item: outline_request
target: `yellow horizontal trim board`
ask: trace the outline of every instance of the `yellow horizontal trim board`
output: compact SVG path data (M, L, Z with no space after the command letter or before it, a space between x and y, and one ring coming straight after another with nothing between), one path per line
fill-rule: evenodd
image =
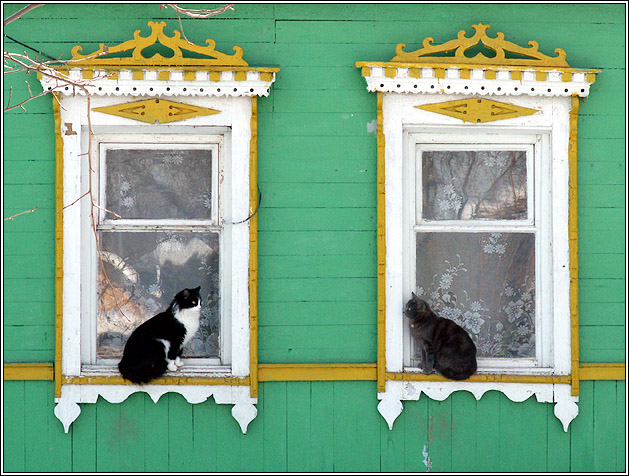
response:
M626 367L624 363L605 363L601 364L581 364L579 367L579 380L625 380L626 372Z
M444 64L443 62L412 63L404 62L386 62L364 61L357 61L354 66L363 68L361 73L369 72L369 69L374 67L397 68L444 68L449 69L456 68L464 70L481 69L488 71L511 71L516 72L533 71L550 72L559 71L563 73L579 73L592 74L599 73L603 70L597 69L585 69L566 67L532 66L485 65L476 65L461 63ZM596 81L594 76L586 77L586 81L591 82Z
M493 374L475 374L465 381L470 382L488 382L511 383L564 383L568 384L571 383L571 376L551 376L529 375L515 375ZM441 381L445 382L450 380L435 374L427 375L420 373L386 373L387 380L408 381Z
M50 381L54 380L54 365L51 363L20 363L16 364L4 364L4 380L39 380Z
M376 364L258 364L259 381L316 381L320 380L337 381L357 380L366 381L377 381ZM12 364L4 364L4 380L41 380L50 381L54 380L54 365L50 363L16 363ZM582 363L579 367L579 380L625 380L626 368L625 363ZM512 382L535 383L571 383L571 376L504 375L496 374L476 374L468 380L472 382ZM221 377L217 378L199 377L166 377L152 382L156 384L167 385L250 385L250 378ZM118 376L96 376L94 377L63 377L63 384L107 384L111 385L129 383ZM410 373L394 373L386 372L386 380L423 381L447 381L443 377L436 375L429 375Z
M164 377L150 381L151 385L238 385L249 386L250 378L218 377L183 377ZM120 376L93 376L91 377L63 377L63 384L113 385L131 385L131 383Z
M258 373L259 381L319 381L323 380L330 381L365 380L376 381L376 363L373 364L260 364L258 368L259 374Z

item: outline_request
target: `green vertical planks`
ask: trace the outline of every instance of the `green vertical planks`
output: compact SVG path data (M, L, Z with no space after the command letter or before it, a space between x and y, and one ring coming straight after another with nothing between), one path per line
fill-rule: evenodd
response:
M502 436L501 431L501 402L504 397L498 391L487 391L478 402L476 408L477 416L476 414L477 425L475 429L477 442L476 449L476 459L478 466L478 471L485 472L496 472L500 471L501 454L500 449Z
M26 434L25 417L28 410L25 400L25 381L10 381L4 382L2 399L3 411L3 438L4 442L3 455L3 471L25 472L25 458Z
M152 473L167 471L169 463L169 458L168 447L170 430L169 425L170 416L169 411L170 403L168 394L161 396L155 404L148 395L144 396L145 403L144 408L144 433L142 437L144 444L144 471Z

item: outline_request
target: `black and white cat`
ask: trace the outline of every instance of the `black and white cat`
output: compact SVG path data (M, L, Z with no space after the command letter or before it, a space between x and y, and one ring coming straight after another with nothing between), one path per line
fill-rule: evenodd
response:
M477 370L476 347L468 333L460 326L453 321L439 316L432 311L427 303L412 293L412 298L407 302L404 313L410 320L410 333L418 343L421 353L423 372L429 374L435 370L444 377L454 380L464 380L468 378Z
M118 366L120 372L124 378L134 383L143 384L161 376L168 370L175 371L183 365L180 358L184 347L192 338L199 328L201 305L200 287L193 289L185 289L176 294L168 309L154 316L134 330L127 341L124 349L123 356Z

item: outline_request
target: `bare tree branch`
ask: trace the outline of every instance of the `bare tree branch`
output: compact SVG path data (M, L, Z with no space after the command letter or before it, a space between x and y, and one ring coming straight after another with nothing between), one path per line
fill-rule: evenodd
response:
M46 5L44 4L29 4L29 5L23 8L17 12L3 20L3 26L5 26L12 22L12 21L16 20L25 14L34 9Z
M204 9L199 10L189 9L182 8L175 4L161 4L159 7L165 9L169 7L174 9L178 13L180 13L191 17L198 18L206 18L217 15L223 13L228 10L234 10L234 4L228 4L221 7L217 9L210 10Z
M38 206L34 207L36 208L22 212L16 214L5 218L4 217L3 221L12 220L16 217L24 214L31 213L38 209L40 207Z

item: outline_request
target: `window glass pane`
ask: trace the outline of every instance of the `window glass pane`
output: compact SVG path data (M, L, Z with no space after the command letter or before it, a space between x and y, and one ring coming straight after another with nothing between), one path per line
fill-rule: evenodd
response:
M499 220L520 220L527 219L527 186L526 151L508 151L482 150L480 151L423 151L421 164L422 172L423 205L422 218L429 220L476 220L480 219Z
M99 259L97 327L97 358L121 358L124 345L132 330L144 321L167 308L176 293L183 289L200 286L203 301L200 328L191 342L186 346L183 357L215 358L219 356L219 237L218 233L164 232L100 232L102 264Z
M467 330L477 346L477 357L494 358L535 358L535 235L531 233L416 233L416 294L426 300L438 315L453 320Z
M106 154L106 168L105 207L126 219L210 219L212 215L213 200L212 177L212 151L208 149L182 149L107 149Z

